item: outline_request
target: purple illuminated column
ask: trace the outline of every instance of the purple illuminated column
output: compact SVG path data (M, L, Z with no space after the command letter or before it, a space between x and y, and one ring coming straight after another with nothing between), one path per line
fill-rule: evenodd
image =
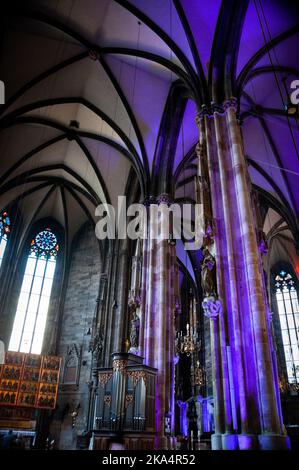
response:
M215 133L217 145L217 153L219 157L219 172L222 188L222 201L224 225L223 230L225 233L227 253L227 271L226 273L229 285L230 299L230 307L235 348L234 349L239 359L236 365L238 382L240 409L241 431L247 433L247 409L245 397L245 383L243 365L242 337L241 330L241 325L238 306L239 304L237 284L236 259L236 254L234 250L234 233L232 217L234 216L235 203L234 192L230 190L233 186L233 174L229 170L227 163L229 150L229 145L224 119L220 114L214 112Z
M215 422L217 422L217 430L212 441L213 448L217 449L236 448L236 436L234 435L232 419L229 374L227 355L227 345L229 344L228 333L228 322L226 304L227 304L226 291L227 254L224 213L223 208L219 163L217 149L217 143L214 122L206 108L197 117L197 123L199 127L199 171L201 175L202 185L205 225L206 232L209 224L213 239L210 241L208 235L204 241L205 247L209 249L215 258L216 262L216 270L218 294L225 306L224 314L219 317L216 324L211 324L211 332L214 332L217 337L218 350L211 349L212 358L215 362L215 372L218 372L213 375L215 397ZM211 208L204 194L209 192L211 200ZM214 357L217 351L218 356Z
M226 120L229 137L231 161L239 219L244 262L243 266L246 274L246 285L249 304L248 312L251 316L253 337L254 341L257 378L257 387L259 395L261 419L261 432L259 436L259 444L261 449L268 449L289 448L289 441L282 428L276 398L275 388L277 380L273 366L270 347L269 329L267 323L267 303L263 286L263 276L261 269L260 257L257 243L253 213L250 197L250 189L241 133L236 117L236 109L237 103L235 99L230 99L225 104Z
M222 308L221 301L211 297L212 298L206 298L203 303L204 315L210 319L211 354L212 360L213 393L214 397L214 420L215 432L212 436L212 450L222 450L222 445L223 424L222 420L223 416L222 403L222 395L223 391L221 377L221 354L220 349L219 326L219 315L222 315Z
M140 322L139 345L139 354L141 357L145 357L145 338L144 338L146 319L146 300L147 280L148 258L148 239L144 238L142 246L142 264L141 287L141 293L140 316Z
M147 272L144 339L145 360L148 365L157 368L156 403L156 440L155 445L157 449L166 449L171 447L171 436L165 435L165 416L170 416L171 428L171 433L173 432L174 416L174 305L174 277L175 247L169 243L169 212L168 207L170 200L167 195L162 195L156 200L157 204L152 204L149 209L148 218L148 233Z
M187 402L177 401L177 403L180 409L180 432L183 437L188 436L188 428L187 409Z
M208 182L212 211L211 225L213 242L205 240L205 246L214 257L216 264L217 289L214 300L221 299L222 305L222 313L216 322L211 323L212 339L212 349L215 408L215 420L216 432L211 445L216 449L271 449L288 448L288 438L284 433L277 390L277 375L272 357L273 349L271 345L270 330L267 320L267 310L266 293L263 287L262 266L255 231L255 223L251 200L251 187L244 154L242 138L236 116L236 102L233 98L222 106L212 104L210 108L204 107L197 119L200 133L200 142L199 165L202 171L206 171L202 161L207 159L208 177L203 173L202 179L204 183Z

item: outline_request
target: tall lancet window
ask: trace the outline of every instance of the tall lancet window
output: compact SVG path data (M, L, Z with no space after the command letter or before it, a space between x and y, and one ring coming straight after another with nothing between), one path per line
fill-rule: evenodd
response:
M11 337L8 350L41 354L43 339L45 328L56 263L59 246L55 235L50 228L47 228L40 232L32 239L19 299Z
M10 219L7 212L3 211L0 215L0 268L2 263L7 242L8 236L10 232Z
M283 342L288 378L289 384L299 384L299 345L298 341L299 337L299 311L298 296L293 277L289 272L282 270L275 278L276 297L277 302Z

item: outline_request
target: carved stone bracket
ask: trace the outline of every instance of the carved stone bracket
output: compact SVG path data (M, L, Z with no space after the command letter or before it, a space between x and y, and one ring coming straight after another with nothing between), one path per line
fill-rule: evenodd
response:
M203 301L202 305L204 310L204 315L212 320L216 320L218 316L222 314L222 303L220 299L216 299L215 297L206 297Z

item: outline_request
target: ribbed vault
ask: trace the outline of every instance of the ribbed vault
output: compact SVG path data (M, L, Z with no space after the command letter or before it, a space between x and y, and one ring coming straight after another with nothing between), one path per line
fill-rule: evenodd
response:
M1 78L6 86L6 103L0 110L1 190L1 209L18 202L26 227L41 217L54 217L67 229L69 243L79 228L89 219L95 222L94 209L101 202L117 203L117 196L125 194L129 174L132 168L138 180L142 199L159 190L171 190L178 203L195 201L194 177L197 171L195 145L199 138L194 116L203 104L210 105L211 101L221 102L232 95L237 96L250 176L264 201L284 217L294 239L298 230L299 190L298 115L288 116L285 110L291 81L298 78L299 72L293 51L299 40L298 8L290 2L269 0L259 1L214 0L204 5L196 0L130 0L90 0L82 2L58 2L42 0L32 0L25 2L9 2L3 14L3 33L1 39ZM191 254L192 270L197 270L199 261Z

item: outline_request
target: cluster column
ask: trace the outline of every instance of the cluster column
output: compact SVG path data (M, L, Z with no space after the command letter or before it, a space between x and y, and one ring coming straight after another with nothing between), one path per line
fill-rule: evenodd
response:
M175 299L174 291L176 254L174 245L169 242L169 210L170 200L167 195L160 195L148 208L148 230L147 249L144 255L144 265L143 273L147 275L143 283L145 289L143 293L145 297L142 323L144 327L143 349L146 364L157 369L156 408L156 448L167 449L172 445L170 437L173 432L174 422L174 321ZM166 418L171 427L165 426ZM157 210L152 210L154 205Z
M216 268L216 288L209 293L208 274L209 269L205 263L203 292L206 297L203 306L206 312L209 301L222 303L222 313L211 322L213 347L212 351L213 363L215 406L215 435L212 441L214 448L223 449L279 449L288 448L289 442L280 419L280 404L277 398L277 375L273 358L268 317L269 313L264 285L262 265L257 240L257 233L251 197L251 187L244 152L242 138L236 115L236 100L232 99L225 102L223 106L212 105L210 109L204 108L197 118L200 134L199 164L201 171L208 168L201 181L208 181L213 215L209 233L204 242L206 259L214 257Z

